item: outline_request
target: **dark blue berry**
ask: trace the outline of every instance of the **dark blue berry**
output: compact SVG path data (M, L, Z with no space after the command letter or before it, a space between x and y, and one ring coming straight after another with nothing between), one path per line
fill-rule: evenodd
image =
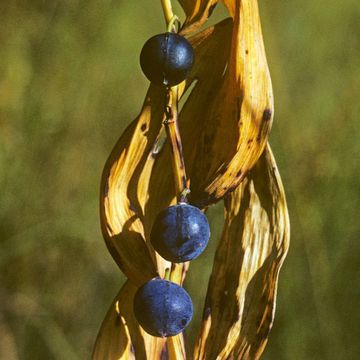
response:
M178 263L192 260L201 254L207 246L210 236L210 231L209 224L205 215L198 208L181 202L180 204L171 206L160 212L156 218L150 234L150 239L154 248L164 259Z
M158 279L151 280L138 289L134 298L134 313L138 322L146 332L154 336L161 337L173 336L182 332L191 320L193 313L193 307L191 299L188 293L180 286L172 282L158 278Z
M174 86L185 80L194 62L194 52L190 43L183 37L175 33L166 32L168 33L155 35L146 42L142 49L140 56L140 64L143 71L146 76L151 82L159 85Z

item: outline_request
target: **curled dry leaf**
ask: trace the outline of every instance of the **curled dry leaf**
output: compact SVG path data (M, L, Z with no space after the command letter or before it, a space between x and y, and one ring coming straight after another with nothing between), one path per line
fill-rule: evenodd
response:
M255 164L266 145L272 123L274 110L271 80L265 54L258 9L256 0L244 0L236 3L233 26L229 34L231 20L226 20L216 26L216 31L229 35L218 37L222 43L204 41L203 35L207 30L191 38L194 43L200 40L199 48L203 49L200 60L197 53L195 69L186 83L187 87L193 85L192 91L179 116L180 131L182 135L185 162L188 174L191 181L191 202L202 208L214 203L236 188L251 167ZM149 190L155 189L161 184L162 189L171 189L168 179L164 177L162 171L153 171L151 183ZM169 151L165 151L165 155L160 156L153 169L165 169L169 159ZM151 204L157 205L156 201Z
M128 280L115 298L103 322L96 341L93 354L93 359L99 360L138 359L159 359L165 347L166 343L165 339L152 337L144 331L139 326L134 316L132 300L137 288Z
M137 359L158 359L166 353L168 360L186 359L185 350L184 339L182 334L167 339L154 337L146 333L138 324L133 312L133 298L138 287L134 285L128 280L123 286L111 305L102 324L96 340L93 352L93 360L113 360L124 359L128 360Z
M179 0L180 3L184 10L186 15L186 19L182 30L182 34L184 35L195 32L199 27L205 23L207 19L211 16L212 12L217 4L218 0Z
M193 96L186 104L192 109L187 113L191 118L192 123L200 123L203 127L194 144L185 143L188 136L184 138L185 160L191 180L192 201L202 207L220 199L227 193L237 187L244 177L247 171L255 164L265 147L272 122L274 109L271 81L267 63L263 41L258 8L256 0L236 1L236 5L228 65L224 76L202 104ZM185 114L180 117L182 123L186 123ZM189 134L192 130L184 128L184 134ZM192 153L186 153L186 149Z
M258 359L264 349L274 318L275 303L278 275L289 245L289 221L284 191L274 158L269 147L267 147L257 164L237 189L225 198L225 223L221 239L216 254L212 273L208 289L201 332L197 341L194 359Z
M147 156L150 152L160 130L163 113L164 95L160 88L150 87L144 105L140 114L126 130L114 148L105 166L101 183L100 213L102 230L108 248L113 257L126 276L136 284L140 284L155 276L157 272L154 253L150 251L146 245L142 219L144 215L141 200L143 204L147 186L146 180L143 184L139 179L142 172L146 172L149 177L153 161Z
M265 55L257 4L256 0L224 1L233 17L188 38L195 48L195 64L189 79L179 86L179 96L190 93L179 115L179 125L183 143L185 163L191 184L191 202L202 208L226 197L228 231L224 231L208 292L209 315L204 321L194 358L225 358L230 355L240 358L250 358L249 354L260 354L272 321L277 277L282 258L286 251L286 243L275 239L278 229L266 227L279 225L276 221L286 213L280 179L274 172L271 178L269 167L273 160L269 152L261 158L253 174L246 176L247 172L256 164L266 145L273 117L273 104L271 82ZM101 183L100 211L102 230L107 246L115 261L129 279L113 303L104 321L95 346L94 359L131 359L135 350L136 357L154 359L166 355L171 359L186 359L182 335L165 340L154 338L144 333L134 319L132 311L133 296L138 286L158 275L163 276L164 269L171 265L155 253L148 240L151 226L158 212L175 201L174 183L169 148L162 125L165 103L165 91L158 87L150 86L140 114L128 127L115 146L105 166ZM207 19L217 1L182 1L180 1L188 17L181 32L189 35ZM226 244L232 246L237 241L237 251L246 250L238 263L228 264L220 263L218 254L226 253ZM225 275L231 289L232 301L220 310L222 291L231 291L214 286L214 279L223 279ZM248 236L257 236L255 243L248 248L249 239L243 235L239 241L239 214L248 206L246 229ZM180 264L172 272L172 280L182 284L189 264ZM268 169L268 184L260 189L260 179L254 174L265 173ZM283 214L269 214L266 200ZM262 283L264 297L257 298ZM230 320L220 313L234 315ZM287 217L282 230L287 231ZM255 294L252 300L245 294ZM208 339L214 335L213 345ZM264 316L259 323L258 315Z
M185 161L190 172L192 195L192 202L203 208L220 199L239 184L248 170L255 164L266 143L273 114L271 83L266 62L258 16L257 6L242 6L235 20L232 35L230 57L225 75L224 70L227 63L231 25L228 20L191 38L197 55L193 75L186 84L197 81L180 115L180 130L183 135ZM151 86L140 115L129 127L119 141L106 164L101 185L101 220L103 233L110 251L120 267L131 280L140 284L163 270L164 264L156 256L150 247L145 246L149 227L158 211L170 203L174 198L171 194L173 187L169 157L170 151L155 152L156 140L159 139L164 106L164 95L161 89ZM249 5L256 1L242 1Z
M238 8L241 1L235 0L222 0L222 1L227 8L232 17L234 17L235 16L236 8Z

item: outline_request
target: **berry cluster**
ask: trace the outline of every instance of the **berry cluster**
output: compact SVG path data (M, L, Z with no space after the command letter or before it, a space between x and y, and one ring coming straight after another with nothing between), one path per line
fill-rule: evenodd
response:
M176 205L166 208L157 215L150 234L150 241L156 251L165 259L174 263L186 262L196 258L205 250L210 237L210 229L206 216L197 208L188 204L185 195L185 200L181 200ZM139 288L134 299L134 312L137 320L144 330L153 336L164 337L173 336L183 331L190 321L193 313L193 306L189 294L180 286L166 279L157 278L149 281ZM175 33L169 32L151 37L143 47L140 57L141 68L146 76L154 84L169 87L174 86L186 79L194 61L194 55L192 46L185 38Z

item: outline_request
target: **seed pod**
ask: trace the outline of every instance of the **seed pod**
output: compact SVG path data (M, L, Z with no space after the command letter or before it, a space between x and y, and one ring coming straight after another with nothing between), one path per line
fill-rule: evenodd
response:
M154 84L169 86L174 86L185 80L194 62L194 52L190 43L183 37L175 33L166 32L168 33L155 35L146 42L142 49L140 56L140 64L143 71L147 78Z

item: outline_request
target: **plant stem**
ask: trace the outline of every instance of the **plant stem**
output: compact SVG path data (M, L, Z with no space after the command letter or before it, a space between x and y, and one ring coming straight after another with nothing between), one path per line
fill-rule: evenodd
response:
M177 121L178 115L177 107L178 99L178 87L176 86L167 89L167 97L165 111L165 118L164 123L167 135L170 142L172 153L172 163L175 181L176 195L178 202L187 202L187 195L190 191L188 187L188 183L186 175L185 166L182 150L182 145ZM161 0L161 2L168 30L170 31L169 27L173 27L178 18L174 14L172 9L171 0Z
M188 187L188 182L186 174L184 158L183 159L182 144L177 120L178 118L177 104L178 100L178 87L173 87L168 89L167 90L167 102L165 112L164 126L170 143L172 154L172 162L175 184L177 202L187 202L187 196L190 191Z
M164 125L168 139L170 143L172 154L172 164L174 176L177 202L187 202L187 195L190 191L188 187L188 182L185 169L185 164L183 156L181 139L177 121L178 119L178 87L176 86L171 88L167 88L166 94L167 98L166 101ZM161 3L163 10L167 28L169 32L176 29L174 25L176 20L178 21L178 19L174 14L172 9L171 0L161 0ZM165 278L181 285L182 266L172 263L171 268L165 271Z
M161 0L161 3L163 10L166 23L167 27L174 16L174 14L172 8L171 0Z

